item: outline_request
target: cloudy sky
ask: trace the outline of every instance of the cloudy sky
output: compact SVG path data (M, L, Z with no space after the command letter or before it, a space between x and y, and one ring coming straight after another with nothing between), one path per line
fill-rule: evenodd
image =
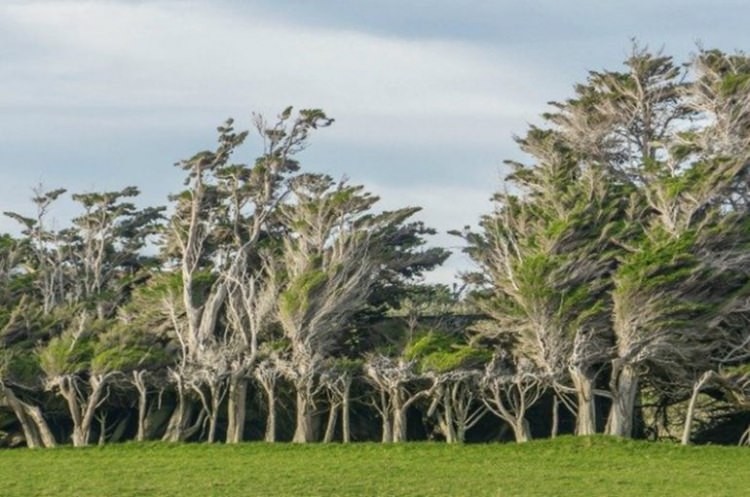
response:
M180 175L172 164L214 144L216 126L230 115L247 127L252 110L272 115L287 106L322 108L337 121L333 127L319 132L301 158L307 170L347 176L382 196L382 206L421 205L421 218L442 232L476 222L479 215L491 208L488 198L502 184L502 160L519 157L511 136L519 134L546 109L546 102L567 97L574 82L585 79L587 69L617 69L629 50L631 37L686 60L698 44L730 51L750 48L750 8L745 0L629 0L495 0L362 0L66 1L0 0L0 210L30 211L31 186L40 183L79 192L139 185L143 204L164 204L167 193L180 188ZM467 267L467 261L458 255L430 279L451 283L456 270ZM455 247L457 241L442 233L432 243ZM61 225L70 213L62 204L56 215ZM14 229L12 221L1 219L0 232ZM258 149L248 146L243 153L250 161Z

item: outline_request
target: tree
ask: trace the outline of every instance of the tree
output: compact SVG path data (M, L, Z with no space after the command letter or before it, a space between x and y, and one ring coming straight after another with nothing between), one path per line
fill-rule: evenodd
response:
M321 110L303 110L293 118L291 106L283 111L275 124L271 125L261 116L256 116L256 128L264 142L264 153L252 166L230 163L233 153L246 139L248 131L235 132L232 119L219 129L219 145L215 151L204 151L177 165L189 173L186 180L187 190L172 197L176 204L167 238L166 253L174 258L182 278L182 309L185 325L175 322L175 330L182 346L183 367L177 372L179 407L175 414L184 420L185 402L184 394L187 384L203 400L203 387L208 389L209 402L203 402L211 421L208 438L213 439L219 404L224 395L225 381L230 378L229 408L233 424L228 431L230 441L241 440L245 405L246 371L255 358L256 351L253 347L259 330L250 329L256 336L248 340L243 331L241 309L256 308L259 304L246 299L267 298L264 292L241 295L241 289L259 276L249 265L257 260L265 235L269 230L268 223L286 194L286 179L299 168L292 156L306 146L309 133L316 128L328 126L332 121ZM235 326L230 328L236 337L222 342L219 338L219 322L231 292L233 293L234 305L231 319ZM180 422L172 425L176 428L170 439L184 438ZM234 360L226 362L230 354L226 346L234 348ZM236 351L238 344L247 344L247 351ZM238 352L248 352L251 357L238 357Z
M487 408L494 414L509 424L518 443L525 442L531 439L531 432L526 416L527 410L541 397L547 386L546 378L536 370L531 362L522 358L516 361L511 360L507 357L495 356L485 369L485 373L481 380L481 384L483 393L482 400Z
M725 343L721 324L730 316L743 310L747 292L747 211L735 187L746 174L748 163L748 119L750 87L747 83L727 87L733 80L747 80L747 63L736 65L737 59L713 53L700 53L695 62L696 82L680 87L680 115L689 115L701 125L686 128L673 125L660 133L660 141L649 143L640 170L641 205L647 206L633 220L644 228L631 242L614 277L614 329L617 339L616 355L612 367L613 406L609 422L609 433L631 436L634 404L638 389L639 369L648 368L652 380L678 386L692 383L692 378L709 368L713 350ZM625 85L643 81L650 93L661 92L664 85L676 87L677 72L670 59L639 52L628 62L632 73L623 79ZM615 85L613 91L624 91Z
M577 402L569 405L577 414L576 433L583 435L596 433L594 385L601 363L607 359L611 340L610 309L611 273L616 263L617 250L612 240L619 236L626 200L624 188L610 180L602 166L577 152L558 130L532 127L525 138L517 140L522 149L538 161L531 166L511 162L513 171L506 179L522 197L505 192L495 194L496 210L482 218L479 232L464 231L461 235L468 243L467 251L481 270L468 276L479 288L472 297L480 310L491 318L492 322L477 328L479 335L513 347L517 353L533 362L537 370L547 377L563 399L569 390L576 394Z
M373 401L373 405L380 415L382 422L382 442L386 443L395 442L403 442L407 440L407 414L410 407L420 400L428 398L433 393L436 386L435 377L420 374L416 369L416 361L403 359L403 357L395 358L388 357L381 354L372 354L366 360L364 368L367 381L375 388L377 398Z
M381 265L388 264L391 255L387 243L393 232L419 209L409 208L373 214L370 210L378 198L362 191L363 187L334 182L329 176L307 174L296 177L292 183L290 201L281 208L281 222L287 231L282 256L284 271L279 306L278 318L290 346L291 360L287 375L294 385L297 397L297 417L294 442L312 442L312 409L318 389L317 380L340 337L340 333L347 320L366 305L380 271Z

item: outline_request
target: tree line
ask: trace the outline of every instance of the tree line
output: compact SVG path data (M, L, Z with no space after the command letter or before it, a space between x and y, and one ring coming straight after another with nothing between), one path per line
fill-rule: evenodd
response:
M176 164L186 179L167 207L137 207L138 188L71 195L80 213L62 229L49 219L65 189L35 189L32 213L5 212L22 228L18 236L2 235L0 246L0 429L15 430L29 448L68 443L78 446L126 439L236 443L246 439L342 442L371 439L400 443L417 433L454 442L501 437L505 430L519 443L533 437L532 416L549 418L544 435L556 435L569 418L577 435L668 436L690 443L698 421L704 425L748 406L750 339L750 224L748 176L750 161L750 57L702 49L685 65L636 45L621 71L593 71L568 100L551 103L552 110L516 140L529 163L508 162L510 173L477 227L457 230L476 269L463 275L462 290L422 283L422 275L444 262L449 252L425 244L434 230L413 219L419 207L380 211L377 197L359 185L302 170L298 158L313 134L334 122L321 109L285 110L272 120L255 114L252 131L238 131L231 119L218 128L217 146ZM242 145L252 134L263 145L260 157L246 164L239 158Z

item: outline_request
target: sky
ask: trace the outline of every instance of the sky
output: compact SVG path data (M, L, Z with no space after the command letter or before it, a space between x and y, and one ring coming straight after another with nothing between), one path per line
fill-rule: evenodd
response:
M29 199L36 184L78 192L119 189L130 184L141 187L141 205L165 205L167 193L180 190L182 177L173 164L215 144L215 128L231 115L240 128L249 128L252 111L273 116L288 106L323 109L337 120L332 127L317 132L300 158L304 170L346 177L380 196L382 208L421 205L419 218L440 232L430 243L460 251L460 242L445 231L476 224L482 213L491 211L490 194L503 187L504 159L523 159L513 140L548 109L547 102L570 97L574 83L585 80L588 70L620 69L634 39L685 62L699 45L729 51L750 49L750 5L743 1L591 0L458 1L244 0L183 1L175 0L66 1L0 0L0 211L34 212ZM471 268L465 256L456 254L427 281L453 283L457 273ZM64 201L52 214L61 227L74 212ZM251 139L237 160L251 162L260 149ZM0 232L16 230L12 220L1 218Z

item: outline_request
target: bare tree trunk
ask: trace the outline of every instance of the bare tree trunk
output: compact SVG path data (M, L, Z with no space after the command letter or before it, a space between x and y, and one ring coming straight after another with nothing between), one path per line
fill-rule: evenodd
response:
M265 392L267 403L267 414L265 435L264 440L270 443L275 442L276 438L276 396L275 394L276 382L280 373L275 366L265 361L259 364L255 371L255 377Z
M147 390L142 377L140 377L138 373L134 372L133 375L134 380L133 383L135 386L138 393L138 418L136 440L140 442L145 441L146 437L147 398Z
M31 405L18 399L13 391L0 383L0 387L7 401L8 406L12 409L22 427L28 448L47 447L54 447L56 443L46 421L43 417L39 408Z
M393 421L392 425L393 433L393 442L403 442L407 440L407 417L408 407L398 406L394 406L393 413Z
M189 405L182 385L178 383L177 388L177 404L171 416L162 440L169 442L177 442L182 441L186 438L185 431L188 422L189 414Z
M293 443L307 443L313 441L313 432L311 406L311 401L305 393L306 386L298 385L296 397L296 424L293 439Z
M87 398L83 400L79 398L79 388L76 384L77 378L71 375L65 375L59 379L58 387L62 396L66 401L73 423L72 443L76 447L80 447L88 445L90 441L91 430L91 426L95 416L96 410L99 405L103 395L106 383L106 377L102 375L92 375L89 380L90 391Z
M519 418L513 423L511 423L511 427L514 433L515 439L517 443L523 443L529 441L531 438L530 426L527 420L523 418Z
M89 379L89 385L91 390L87 399L82 419L81 432L81 436L85 445L89 445L91 433L91 426L95 417L96 410L100 404L105 391L106 379L103 375L92 375Z
M596 433L596 417L595 398L593 394L593 381L582 370L575 368L571 368L570 375L576 392L577 400L577 412L575 434L581 436L592 435Z
M350 390L351 382L347 382L345 390L341 408L342 412L342 443L348 443L351 441L350 414Z
M391 420L391 415L387 399L387 395L382 389L380 392L380 399L379 412L381 416L382 423L381 440L382 443L389 443L393 442L393 428Z
M696 383L693 388L691 397L687 411L682 437L681 442L682 445L688 445L690 442L690 437L696 402L697 402L697 398L705 384L711 380L714 374L712 371L705 372Z
M635 409L635 403L639 388L639 384L637 374L631 366L626 365L621 368L614 379L612 392L613 396L613 401L607 425L607 434L616 436L627 437L632 437L633 424Z
M553 395L552 400L553 403L552 408L552 423L550 437L553 439L557 437L559 429L559 400L557 395Z
M26 410L28 416L33 420L35 424L44 447L56 447L56 442L54 436L51 431L48 424L43 416L40 408L36 406L27 405Z
M467 430L465 425L463 424L459 424L456 429L456 443L461 444L465 443L465 439L466 433Z
M228 421L226 443L238 443L242 441L243 437L246 415L246 403L248 382L245 377L237 376L233 375L230 380L229 392L227 408L228 410Z
M264 441L271 443L275 442L276 438L276 411L275 406L276 402L275 397L275 391L271 389L271 391L267 393L268 410L265 434Z
M36 428L26 412L25 407L23 404L10 389L2 385L1 387L7 401L7 405L12 409L23 430L27 448L34 448L43 447L41 439Z
M96 445L101 446L105 445L106 441L107 433L106 435L107 429L107 418L106 414L105 414L98 417L100 426L98 442Z
M223 395L223 391L224 386L222 381L218 380L209 384L210 405L209 420L209 427L207 439L207 443L214 443L216 440L216 434L219 411Z
M326 429L323 441L324 443L328 443L332 442L334 437L335 433L336 424L338 416L338 411L339 407L337 405L333 405L330 407L329 414Z
M451 397L451 385L450 387L445 388L443 393L444 399L443 403L444 407L444 412L440 424L443 425L443 431L447 443L454 443L459 442L454 426L455 426L453 411L453 405Z
M393 433L393 429L389 417L385 416L382 421L382 428L381 443L392 443L394 440Z

